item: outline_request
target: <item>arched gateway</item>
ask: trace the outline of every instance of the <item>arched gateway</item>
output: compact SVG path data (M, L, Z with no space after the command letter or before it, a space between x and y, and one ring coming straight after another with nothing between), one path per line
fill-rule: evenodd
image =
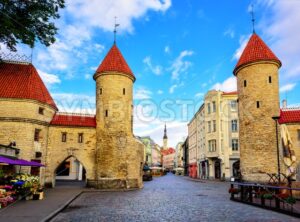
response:
M13 141L20 149L19 158L27 160L37 160L46 166L40 170L41 183L51 187L55 186L56 171L60 164L68 158L73 157L81 163L86 171L86 178L88 185L101 189L122 189L139 188L143 186L142 180L143 144L137 141L132 133L133 113L133 85L135 77L115 43L97 70L94 76L96 83L96 115L90 115L58 112L58 108L32 63L16 61L0 61L0 144L9 144ZM24 173L30 173L30 169L24 168Z

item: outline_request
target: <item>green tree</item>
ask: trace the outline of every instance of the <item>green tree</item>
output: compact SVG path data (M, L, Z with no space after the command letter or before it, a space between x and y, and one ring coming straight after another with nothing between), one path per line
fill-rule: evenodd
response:
M33 47L36 41L40 41L44 45L48 46L55 42L55 35L58 30L53 22L54 20L59 18L59 9L65 7L65 0L0 0L0 42L4 43L11 51L16 51L16 44L20 42L28 45L31 47Z

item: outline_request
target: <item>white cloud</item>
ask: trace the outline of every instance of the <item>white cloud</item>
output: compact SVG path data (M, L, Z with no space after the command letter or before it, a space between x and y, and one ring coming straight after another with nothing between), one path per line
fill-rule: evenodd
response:
M282 62L283 66L281 70L282 81L298 80L300 76L300 63L299 65L300 57L300 46L299 42L300 36L300 12L300 1L294 0L279 0L275 1L266 0L256 2L262 6L262 10L268 12L268 16L264 16L259 25L260 29L266 37L263 39L268 40L270 47Z
M73 0L68 2L66 9L75 19L88 26L101 28L106 31L113 31L114 25L114 17L117 16L117 22L120 24L119 29L121 31L125 31L132 32L134 28L132 24L133 20L143 17L149 11L164 12L171 7L171 0L130 0L132 1L124 0L105 1L93 0L88 1L82 0ZM100 20L99 15L102 15Z
M151 91L146 89L143 87L139 87L135 90L134 94L134 98L135 100L150 99L152 94L152 92Z
M190 61L184 61L184 58L190 56L191 56L195 53L194 52L189 50L185 50L180 53L180 54L173 62L170 68L169 69L172 73L172 79L177 80L179 79L179 76L180 74L185 72L192 64Z
M148 56L144 58L143 63L146 64L149 69L156 75L160 75L162 72L162 67L158 65L153 65L151 59L151 58L152 57Z
M179 85L175 84L173 85L169 88L169 92L170 94L174 93L174 91L178 86Z
M227 92L236 91L237 89L237 82L236 77L232 76L234 77L230 77L223 82L221 83L217 83L212 87L213 89L222 91Z
M235 32L232 28L228 28L223 34L225 34L223 35L231 38L234 38L235 36Z
M158 94L160 95L163 94L163 90L158 90L157 93Z
M290 83L292 84L287 84L280 87L280 92L285 92L292 91L296 85L296 83Z
M164 52L168 54L169 52L170 54L170 47L169 46L165 46L164 51Z
M61 80L60 80L58 75L47 73L42 71L38 69L39 70L37 70L44 83L48 86L46 87L50 87L54 84L61 83Z
M238 49L235 52L232 58L232 60L239 60L239 59L247 44L250 37L250 35L242 35L239 40L239 45L240 45Z
M196 93L195 96L197 98L203 97L204 95L204 93L198 92L200 93Z
M150 136L155 142L161 146L163 145L163 140L164 126L165 122L163 121L157 120L153 123L147 124L147 127L135 127L134 129L134 133L139 136ZM187 122L175 121L171 121L173 122L167 122L167 126L168 144L169 147L175 147L178 142L182 142L187 135Z
M80 113L95 114L95 98L96 97L83 94L63 93L54 93L50 94L52 95L59 110L59 111L64 112Z
M147 12L152 11L163 13L171 7L171 0L130 0L132 1L124 0L105 1L95 0L86 1L84 0L74 0L70 1L67 1L65 9L61 11L61 18L55 21L59 31L55 43L48 47L44 47L39 44L34 48L34 60L39 68L48 72L59 71L64 72L66 78L73 78L78 72L78 64L84 64L88 62L91 55L98 55L104 51L105 47L100 43L92 41L95 36L96 30L99 28L104 31L111 31L114 27L114 17L118 16L117 22L120 24L119 29L120 33L129 32L134 32L133 21L141 18L147 16ZM99 17L101 14L101 20Z
M91 75L89 74L85 74L84 77L86 79L91 79Z

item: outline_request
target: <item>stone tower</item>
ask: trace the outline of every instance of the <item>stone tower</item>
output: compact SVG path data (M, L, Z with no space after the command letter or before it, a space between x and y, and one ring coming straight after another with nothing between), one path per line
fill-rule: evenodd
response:
M96 83L96 119L97 125L96 132L97 138L96 153L96 182L92 185L100 189L117 189L138 188L142 187L141 172L141 165L143 161L143 150L142 146L133 136L132 128L133 92L133 85L135 77L118 48L116 44L114 44L98 68L94 76Z
M242 178L246 181L257 181L264 182L269 179L266 173L277 173L277 154L276 125L272 117L279 116L280 112L279 95L278 71L281 66L281 62L257 34L253 33L236 66L233 72L237 79L239 118L240 157L240 162Z
M165 126L164 130L163 143L163 149L166 150L168 149L168 139L167 134L166 123Z

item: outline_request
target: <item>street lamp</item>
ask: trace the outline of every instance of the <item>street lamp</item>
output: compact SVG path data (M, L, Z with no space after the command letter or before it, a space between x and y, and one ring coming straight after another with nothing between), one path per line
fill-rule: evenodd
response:
M279 153L279 149L278 134L278 121L280 117L281 116L274 116L271 118L275 121L276 129L276 137L277 153L277 163L278 167L277 165L278 171L278 177L279 185L281 181L280 174L280 162Z

